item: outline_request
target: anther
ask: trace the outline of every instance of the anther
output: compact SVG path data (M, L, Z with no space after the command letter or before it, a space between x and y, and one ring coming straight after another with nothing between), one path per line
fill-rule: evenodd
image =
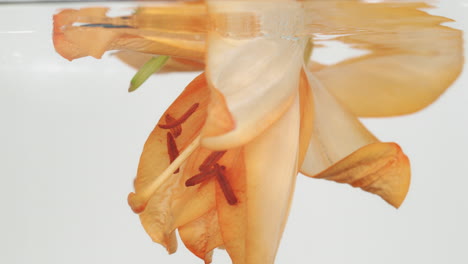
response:
M181 135L182 131L182 127L179 125L170 129L171 132L174 137L175 138L176 138ZM167 124L172 123L176 121L177 120L168 114L166 114L165 119L165 120Z
M213 152L209 155L208 156L199 167L199 171L204 171L210 168L218 162L223 156L226 152L227 151L219 151L217 152Z
M233 191L231 186L226 178L225 173L226 168L223 166L219 166L217 163L215 166L216 170L216 174L218 182L228 203L231 205L236 205L238 201Z
M192 105L180 118L173 122L165 124L159 124L158 126L164 129L170 129L180 125L183 123L195 112L199 105L199 103L196 103Z
M213 168L212 170L206 171L201 172L190 178L185 182L185 186L188 187L196 185L202 183L202 182L207 180L216 175L217 171L216 168Z
M179 155L179 151L176 144L175 140L173 136L169 131L167 134L167 146L169 158L171 164ZM178 169L173 173L178 173L179 171L179 169Z

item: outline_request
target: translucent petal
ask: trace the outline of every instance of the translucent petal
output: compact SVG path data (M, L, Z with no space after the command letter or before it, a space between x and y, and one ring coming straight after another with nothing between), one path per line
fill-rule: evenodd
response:
M300 109L300 115L301 113L300 122L300 136L299 153L299 157L298 161L299 167L301 167L306 155L310 141L313 132L314 108L314 102L311 88L310 88L306 73L303 71L301 71L300 85L299 87Z
M354 187L358 187L364 190L378 195L394 207L398 208L404 200L408 191L410 183L410 167L409 160L398 145L394 143L375 143L363 147L314 177L349 184Z
M399 207L403 201L409 188L410 176L410 170L409 161L396 143L380 143L359 121L356 117L339 104L320 82L309 73L308 76L314 97L315 111L314 128L306 156L301 168L301 172L310 177L327 179L342 183L346 183L378 195L395 207Z
M248 199L247 207L246 254L246 263L274 263L276 253L289 213L291 201L295 186L297 173L300 116L299 102L298 97L288 111L269 129L259 137L245 147L246 175L247 186L246 195Z
M181 239L189 250L197 256L205 261L205 264L211 263L212 259L213 249L217 248L223 244L223 241L221 236L218 221L217 211L213 208L213 209L201 217L187 224L182 226L178 229Z
M212 136L205 135L202 139L202 145L211 149L226 149L238 147L248 142L261 133L280 117L292 104L299 82L300 71L303 61L303 51L306 39L296 37L296 33L301 29L303 15L300 3L294 2L284 3L250 2L223 1L210 3L210 10L216 29L208 34L207 77L212 88L221 94L236 126L232 130L220 135ZM210 111L209 115L215 112Z
M357 118L338 102L316 78L310 73L308 73L308 79L312 92L315 117L313 121L313 131L305 160L300 170L308 175L314 175L326 169L337 161L342 159L351 153L368 144L378 142L378 141L361 123Z
M214 186L212 182L191 188L187 188L184 184L187 177L174 177L174 180L167 181L151 198L148 203L144 211L139 215L142 225L153 241L166 247L169 253L175 252L176 248L176 242L174 230L179 227L187 224L201 217L209 211L213 209L215 204L214 197Z
M242 157L245 165L245 170L242 165L232 168L233 172L227 172L227 177L238 199L238 203L233 206L227 203L219 186L217 186L217 204L220 227L226 249L234 263L252 264L257 263L273 263L289 212L292 195L294 190L297 172L300 117L299 101L297 96L295 102L281 118L259 136L243 147Z

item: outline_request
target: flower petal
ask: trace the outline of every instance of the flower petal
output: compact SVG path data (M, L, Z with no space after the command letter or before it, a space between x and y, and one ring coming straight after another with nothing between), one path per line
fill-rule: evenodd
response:
M318 80L310 72L307 73L308 81L312 90L313 97L313 101L315 117L313 121L313 131L305 160L300 170L308 175L314 175L326 169L337 161L342 159L351 153L364 146L378 141L361 123L358 119L337 101Z
M227 168L225 175L227 180L235 194L237 200L237 204L231 205L227 202L226 198L218 182L216 188L216 204L221 234L227 251L231 257L232 263L245 263L246 241L247 228L246 230L247 220L246 218L248 197L246 195L246 177L244 152L242 149L236 149L234 155L230 157L230 162L228 162L234 166L226 166Z
M241 155L244 159L245 169L237 166L225 174L239 202L235 205L228 204L219 185L217 185L217 207L221 232L227 250L233 262L246 264L261 263L273 263L279 243L289 212L291 200L295 185L297 170L300 119L299 98L296 97L295 102L281 118L259 136L245 146Z
M184 176L180 177L176 175L159 188L157 192L153 194L144 211L140 215L140 219L143 226L154 242L161 244L166 247L169 253L173 253L171 245L174 230L182 226L187 225L206 214L215 208L215 195L214 182L211 181L187 188L185 185L186 180L198 172L198 165L200 164L199 155L203 150L199 149L190 157L182 171Z
M370 54L347 60L340 63L319 69L315 72L315 76L353 113L359 116L373 117L401 115L417 111L429 105L435 100L450 86L460 73L463 65L463 40L461 31L440 25L450 19L431 15L418 9L431 7L423 3L386 3L372 4L354 1L339 2L333 1L308 2L311 19L321 34L347 34L333 39L346 43L356 48L370 51Z
M218 217L215 209L213 209L201 217L189 223L179 227L179 234L186 247L194 254L205 261L205 264L211 263L212 259L213 249L217 248L223 244L218 222Z
M314 102L311 88L310 88L306 73L302 69L299 87L300 111L300 134L299 155L298 166L301 167L305 158L313 131L314 109Z
M168 181L160 188L161 190L150 198L144 211L139 214L141 223L145 230L151 238L153 242L158 243L165 247L170 254L174 253L177 249L177 240L174 231L172 227L173 223L173 219L172 214L167 212L172 212L171 207L172 204L171 199L173 195L179 192L178 188L177 179L175 178Z
M244 148L247 182L246 196L248 197L247 214L246 257L246 263L273 263L289 213L291 201L295 186L297 173L300 116L299 107L299 98L296 98L295 102L285 114L269 129L258 138Z
M313 177L349 184L354 187L358 187L364 190L378 195L394 207L398 208L404 200L408 191L410 183L410 167L409 160L398 145L394 143L373 143L362 148L353 153L321 173Z
M199 60L203 60L204 54L204 33L206 22L205 7L201 5L185 5L179 2L159 6L152 8L144 8L137 10L136 14L126 17L111 18L106 16L108 8L84 8L79 10L65 9L54 16L54 46L58 53L70 60L81 57L88 56L100 58L106 50L130 50L162 55L166 55Z
M395 207L399 207L405 197L409 187L410 176L409 161L398 146L393 143L381 143L361 124L357 118L343 107L339 103L313 75L309 73L308 77L314 96L315 109L314 130L308 148L306 156L300 172L310 177L326 179L349 184L355 187L360 187L364 190L378 195Z
M204 124L206 117L207 107L209 103L209 90L206 83L205 75L201 74L190 83L179 97L174 102L163 115L149 137L145 144L138 169L138 174L135 180L135 190L137 193L145 189L147 185L152 182L167 168L170 163L166 141L167 134L170 130L159 127L162 124L166 124L166 116L169 115L175 118L179 118L189 109L195 104L199 104L196 110L182 125L182 133L176 140L180 152L195 139L200 132Z
M183 170L183 176L180 184L181 190L179 194L172 197L172 201L173 219L172 228L177 228L190 222L194 219L201 217L215 207L215 189L214 182L210 181L194 186L186 187L185 182L191 177L199 173L198 169L204 158L212 152L202 148L200 148L194 152L188 160Z
M187 189L184 184L185 178L194 171L189 160L180 168L181 172L175 173L164 179L156 191L149 189L153 182L160 180L161 175L167 168L171 161L171 150L168 137L168 133L172 134L172 130L162 128L160 124L165 124L167 115L177 118L183 116L185 112L195 104L199 104L196 110L180 126L179 135L174 139L176 146L182 153L200 132L206 117L206 111L209 100L209 93L203 73L189 84L184 91L169 108L149 137L145 144L138 169L137 177L134 182L136 192L129 195L129 203L134 211L140 214L142 225L154 241L163 245L172 253L176 249L173 231L177 227L199 217L214 206L214 185L204 185L194 189ZM185 210L184 205L190 205L197 210Z
M209 3L209 8L215 29L208 34L207 67L207 77L212 88L221 94L236 126L232 130L220 135L202 135L202 145L210 149L228 149L237 147L245 144L261 133L277 120L292 105L299 82L300 70L303 63L303 53L306 39L296 37L303 18L301 4L296 2L258 2L214 1ZM209 115L214 114L213 110L209 111Z

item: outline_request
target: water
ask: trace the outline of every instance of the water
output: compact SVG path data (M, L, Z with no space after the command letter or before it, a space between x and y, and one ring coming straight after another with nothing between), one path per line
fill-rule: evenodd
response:
M131 212L126 203L143 143L161 114L196 73L155 75L138 92L127 94L128 83L135 71L110 54L100 61L88 57L69 63L53 50L51 16L60 8L109 5L105 3L45 4L0 4L0 44L0 79L2 83L0 90L0 160L0 206L2 210L0 231L1 263L192 263L198 261L180 244L177 254L168 257L163 248L152 243L140 226L138 218ZM415 114L399 117L362 120L381 140L399 142L412 162L412 185L406 201L399 210L395 210L370 194L343 185L299 177L291 214L277 258L277 263L467 263L466 246L468 211L466 150L468 146L468 73L464 69L457 81L430 107ZM332 64L344 58L351 58L367 53L365 49L331 39L330 35L322 35L328 40L314 51L314 58L325 64ZM455 19L443 25L462 30L466 40L468 25L468 1L440 1L435 9L423 9L433 14ZM125 14L134 3L112 4L115 16ZM214 263L231 263L224 251L215 251Z

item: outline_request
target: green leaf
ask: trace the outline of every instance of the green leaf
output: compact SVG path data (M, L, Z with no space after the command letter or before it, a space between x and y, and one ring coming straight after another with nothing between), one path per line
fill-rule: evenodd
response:
M129 89L127 91L132 92L139 88L151 75L158 71L162 68L169 58L169 56L157 56L152 58L141 67L131 80Z

